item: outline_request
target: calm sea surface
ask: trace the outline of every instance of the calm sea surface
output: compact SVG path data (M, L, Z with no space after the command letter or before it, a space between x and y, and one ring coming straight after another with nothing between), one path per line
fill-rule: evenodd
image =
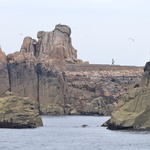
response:
M150 150L150 132L128 131L112 131L108 130L104 127L100 127L102 123L104 123L110 117L103 117L81 116L74 116L52 117L47 117L43 116L42 119L43 119L44 127L33 129L0 129L0 150ZM85 124L89 126L89 127L84 128L81 126Z

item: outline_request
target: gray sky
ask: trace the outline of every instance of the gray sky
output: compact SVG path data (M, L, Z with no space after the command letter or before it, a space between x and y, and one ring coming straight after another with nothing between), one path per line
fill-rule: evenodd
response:
M113 57L115 60L115 64L120 65L129 65L144 66L146 62L150 60L150 0L0 0L0 44L3 50L6 54L16 52L14 51L19 51L24 37L29 36L36 39L37 32L42 30L45 31L51 31L54 29L55 25L59 23L69 25L72 30L71 38L72 36L72 43L74 47L78 52L78 57L84 61L88 61L92 64L110 64Z

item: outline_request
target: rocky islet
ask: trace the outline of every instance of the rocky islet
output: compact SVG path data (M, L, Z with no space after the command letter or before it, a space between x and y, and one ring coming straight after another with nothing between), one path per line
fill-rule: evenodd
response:
M8 90L15 93L19 96L26 97L30 97L30 99L37 109L39 110L40 114L47 115L110 115L115 108L117 104L120 100L122 94L126 92L128 85L139 81L142 73L143 67L107 65L92 65L77 58L77 50L73 48L71 38L71 28L65 25L58 24L53 31L49 32L39 31L37 35L38 40L33 39L30 37L25 37L22 45L20 51L6 56L1 49L0 56L0 83L1 89L0 93L1 95Z

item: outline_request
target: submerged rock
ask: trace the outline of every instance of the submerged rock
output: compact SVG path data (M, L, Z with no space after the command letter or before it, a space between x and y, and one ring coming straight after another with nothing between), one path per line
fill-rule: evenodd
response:
M34 106L29 100L29 98L25 98L19 97L15 95L11 92L7 92L4 96L0 98L0 128L35 128L41 126L43 126L42 120L37 109L36 110Z
M114 112L112 114L110 120L109 120L105 123L103 125L108 127L108 129L116 130L119 129L135 129L142 130L144 129L149 130L150 128L150 88L149 84L150 80L149 76L150 72L149 67L150 69L150 62L147 62L144 69L145 72L142 77L140 84L136 84L130 87L129 86L128 93L123 96L122 100L119 104L118 109Z

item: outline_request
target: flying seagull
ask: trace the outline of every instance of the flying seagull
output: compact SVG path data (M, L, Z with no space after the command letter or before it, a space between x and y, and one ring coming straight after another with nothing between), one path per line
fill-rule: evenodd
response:
M134 41L134 39L132 38L128 38L128 40L132 40L133 43Z

